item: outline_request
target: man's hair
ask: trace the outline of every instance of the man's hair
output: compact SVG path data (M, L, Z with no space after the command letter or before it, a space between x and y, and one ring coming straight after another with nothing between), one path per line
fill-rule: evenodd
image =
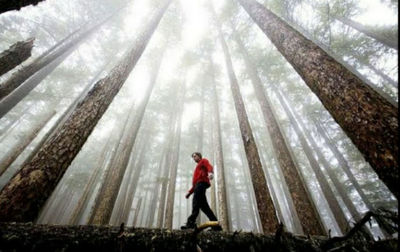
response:
M193 157L193 155L196 155L200 157L201 158L202 158L202 154L199 152L195 152L193 153L192 153L191 157Z

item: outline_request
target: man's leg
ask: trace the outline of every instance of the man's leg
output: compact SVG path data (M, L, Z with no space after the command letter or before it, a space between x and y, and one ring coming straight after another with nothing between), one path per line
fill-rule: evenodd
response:
M192 201L192 212L190 216L188 218L187 222L185 226L181 226L181 229L187 229L194 228L196 225L196 219L198 215L200 210L199 193L199 186L198 183L195 187L194 193Z
M211 222L212 221L217 221L217 219L210 207L207 201L206 194L206 190L209 186L209 185L205 183L201 183L201 190L199 190L199 194L198 198L199 204L200 209L204 212Z

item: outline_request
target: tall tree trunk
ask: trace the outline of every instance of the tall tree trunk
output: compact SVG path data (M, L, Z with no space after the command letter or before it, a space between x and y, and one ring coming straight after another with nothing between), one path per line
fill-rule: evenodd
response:
M398 83L391 78L381 70L376 68L374 65L369 62L366 62L365 65L370 68L373 72L379 76L388 83L392 86L396 88L398 88Z
M85 98L87 94L96 82L100 75L101 75L105 68L109 63L107 63L96 75L84 89L80 94L76 100L72 102L62 114L48 131L42 138L39 142L27 157L24 161L21 167L25 166L36 154L40 149L46 140L50 138L65 121L70 115L79 102L80 102Z
M47 114L41 122L29 132L30 133L26 136L12 148L8 150L6 154L0 161L0 177L4 172L17 158L32 141L37 135L40 131L50 120L54 115L57 111L52 111L51 113Z
M159 179L161 178L163 169L162 171L163 160L166 153L165 154L166 149L164 149L163 153L162 153L160 162L158 166L158 170L155 179L154 184L155 189L153 191L153 196L151 201L150 208L148 223L147 227L152 228L153 226L153 224L156 211L158 196L160 189Z
M124 143L118 146L116 158L111 161L111 171L106 178L101 188L99 193L101 196L100 200L95 208L91 222L93 224L108 224L110 219L115 202L117 198L120 186L123 179L138 132L148 103L153 89L155 85L161 62L162 57L160 57L154 69L155 71L151 75L150 85L147 89L143 100L138 109L138 114L130 123L126 130L126 135L124 138Z
M59 43L51 48L54 48L46 52L41 56L15 73L7 80L0 84L0 118L9 111L28 94L32 90L48 75L83 42L92 35L95 31L119 12L119 9L99 22L84 29L79 29L69 35L70 39L64 39L64 43Z
M332 139L329 137L326 131L322 126L320 121L317 121L315 124L317 131L334 155L335 158L337 159L340 166L343 170L347 176L357 192L369 210L374 210L374 208L366 195L363 191L361 187L351 171L350 167L343 155L333 143Z
M128 174L126 175L128 180L129 185L127 189L127 197L123 197L122 201L120 205L115 204L118 208L116 210L116 218L110 220L110 224L114 225L118 225L122 222L127 222L129 217L130 210L132 205L133 199L135 197L138 184L144 164L144 160L147 150L147 145L145 145L137 156L138 160L130 169ZM139 146L143 146L144 144L139 144ZM100 193L99 195L100 199L102 196ZM131 172L134 170L133 174ZM143 141L139 142L140 143Z
M318 96L322 103L358 148L382 180L398 198L398 189L397 185L398 177L398 119L397 108L388 102L320 48L291 27L263 6L254 0L238 0L244 8L303 79L313 92Z
M398 107L398 103L396 99L384 91L383 92L382 88L377 86L364 76L354 67L349 64L345 61L343 59L343 55L340 55L340 52L334 52L330 49L330 45L325 45L319 41L318 40L314 35L308 32L308 31L297 24L290 21L290 25L300 32L304 36L308 39L309 39L324 51L336 61L338 62L355 75L360 79L361 79L363 83L367 85L380 95L386 100L394 106Z
M174 147L174 151L172 153L171 164L169 167L170 175L169 173L169 178L166 207L165 216L165 223L164 227L168 229L172 229L173 223L173 218L175 194L175 188L177 172L179 158L181 135L181 129L183 108L184 106L186 79L184 79L182 83L183 87L182 86L181 96L178 109L179 110L176 122L176 128L174 134L173 142L172 146Z
M171 0L166 0L151 19L138 40L135 40L133 47L128 53L110 73L108 76L98 81L82 102L78 104L74 111L58 132L45 143L40 152L13 177L0 193L0 221L31 221L36 217L41 207L49 196L68 167L81 148L99 120L123 84L143 52Z
M320 167L318 162L313 155L313 152L306 139L303 132L300 128L295 119L290 109L286 103L278 90L275 90L275 94L276 94L290 121L290 123L294 129L297 135L303 149L306 155L315 174L322 191L335 218L342 233L345 234L349 227L346 217L343 211L340 206L338 201L327 180Z
M162 177L160 178L161 184L161 193L159 203L160 201L159 208L157 218L157 223L156 227L161 228L164 226L165 214L166 197L168 181L168 176L169 168L171 164L171 160L172 144L174 134L175 124L178 114L178 105L179 101L176 101L172 111L174 111L172 116L170 117L166 143L164 149L165 153L163 159L162 167L163 171Z
M391 38L384 36L384 35L374 31L367 27L355 21L345 17L341 16L334 16L334 18L338 20L344 24L349 26L362 33L370 37L387 46L395 49L398 50L398 39L396 35Z
M30 5L35 5L44 0L0 0L0 13L3 13L12 10L20 10L22 7Z
M212 90L213 94L212 96L212 100L214 115L214 124L215 140L214 147L216 151L215 154L215 163L217 171L218 177L217 176L218 181L217 196L218 200L219 214L218 218L223 230L229 231L229 223L227 203L226 190L225 172L223 158L222 140L221 133L221 123L219 109L218 101L218 97L215 78L214 67L211 56L210 57L210 71Z
M234 37L236 41L245 62L247 72L252 82L258 102L259 102L264 119L270 136L274 151L279 164L279 166L282 171L292 199L304 233L314 235L321 234L325 234L322 222L314 204L308 193L303 179L291 157L289 151L289 147L284 138L280 130L269 100L267 92L263 87L262 83L258 75L256 67L251 60L245 47L237 34L234 32Z
M278 221L276 213L266 181L259 156L258 151L247 116L237 80L233 67L227 45L223 37L219 22L217 24L217 28L221 45L222 46L225 58L225 62L227 70L236 111L239 122L240 130L248 162L258 208L264 233L270 233L274 232L278 226ZM215 12L213 17L216 17Z
M142 202L142 198L143 197L139 198L137 205L135 209L135 212L134 217L132 223L135 228L137 225L138 217L141 207Z
M33 47L34 38L31 38L24 41L19 41L12 45L6 50L0 53L0 76L6 73L20 64L31 56L31 52Z
M108 157L107 153L109 152L112 140L112 135L110 135L107 140L100 155L100 159L99 159L94 167L94 170L90 176L89 180L85 186L83 193L75 207L73 212L70 218L69 223L73 225L78 225L81 217L84 211L87 206L89 199L94 190L95 184L99 177L101 168L103 168L106 162ZM118 124L115 124L111 132L115 132L117 127L115 126Z

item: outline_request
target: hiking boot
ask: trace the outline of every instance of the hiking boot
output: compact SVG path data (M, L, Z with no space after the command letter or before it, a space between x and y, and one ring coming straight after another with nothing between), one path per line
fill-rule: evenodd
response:
M191 229L195 229L196 227L195 223L187 222L185 225L181 226L181 230Z

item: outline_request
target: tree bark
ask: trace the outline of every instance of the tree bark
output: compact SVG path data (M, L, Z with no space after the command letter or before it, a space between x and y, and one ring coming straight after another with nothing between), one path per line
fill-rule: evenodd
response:
M360 32L368 36L385 45L391 48L398 50L398 40L397 36L393 36L393 38L389 38L372 30L369 28L355 21L345 17L341 16L334 16L334 18L346 25L347 25Z
M25 149L32 141L37 135L40 131L50 120L54 115L57 111L52 111L52 112L45 116L44 120L41 121L37 126L33 128L29 135L23 137L22 141L18 142L14 147L8 150L5 156L0 161L0 177L5 171L17 158Z
M112 136L110 135L107 140L99 157L101 157L100 158L94 167L94 170L90 176L89 180L85 186L84 190L70 218L69 223L73 225L78 225L83 212L87 206L90 197L94 190L95 184L98 179L100 176L100 172L101 168L103 168L108 156L107 153L109 152L111 144ZM112 131L110 132L115 132L116 128L115 124Z
M128 53L110 73L108 76L98 81L82 102L78 104L74 111L57 133L47 141L37 155L16 174L3 189L0 193L0 221L32 221L37 215L40 209L70 164L81 148L99 120L119 90L140 57L163 15L171 0L167 0L159 9L150 20L140 37L135 42L132 48Z
M275 117L266 91L263 87L261 80L258 75L255 65L252 63L245 47L237 34L235 32L234 37L236 41L245 62L247 72L252 82L258 102L259 102L266 126L271 137L271 140L275 154L279 163L279 166L282 171L292 199L304 233L317 235L318 234L325 234L321 219L312 200L307 192L305 183L298 169L292 159L289 152L289 147L284 138L279 128L277 121Z
M125 173L135 142L146 108L155 85L157 76L160 68L162 57L161 55L154 69L154 73L151 74L150 86L146 90L144 98L138 109L138 113L134 119L133 117L126 130L126 135L123 140L123 144L119 145L117 149L118 154L111 162L111 171L106 178L99 192L101 196L100 200L95 208L91 221L92 224L107 224L109 223L113 208L118 195L119 189Z
M232 63L227 45L223 37L220 25L220 23L217 23L218 36L224 53L225 63L227 70L236 111L239 122L239 125L249 167L259 212L264 233L269 233L274 232L278 225L278 221L275 210L268 187L266 182L265 175L262 169L262 165L260 160L258 150L253 135L241 95L239 87ZM214 16L216 20L216 16L214 12Z
M327 54L320 48L291 27L263 6L254 0L238 0L244 8L282 54L299 74L314 93L318 96L322 103L368 161L381 179L398 198L398 189L397 185L398 177L398 119L397 108L388 102L364 83L357 77Z
M218 97L215 78L214 67L211 56L210 55L210 60L211 82L213 95L212 96L212 101L214 113L214 126L215 138L216 140L214 144L215 152L215 165L217 170L218 178L217 176L218 182L217 194L218 202L218 218L223 230L229 231L229 224L226 190L225 172L223 158L222 140L221 133L221 123L219 109L218 101Z
M22 7L30 5L35 5L44 0L0 0L0 13L2 13L13 10L20 10Z
M0 53L0 76L6 73L20 64L30 57L33 46L34 38L31 38L24 41L19 41L16 43L12 45L6 50Z

